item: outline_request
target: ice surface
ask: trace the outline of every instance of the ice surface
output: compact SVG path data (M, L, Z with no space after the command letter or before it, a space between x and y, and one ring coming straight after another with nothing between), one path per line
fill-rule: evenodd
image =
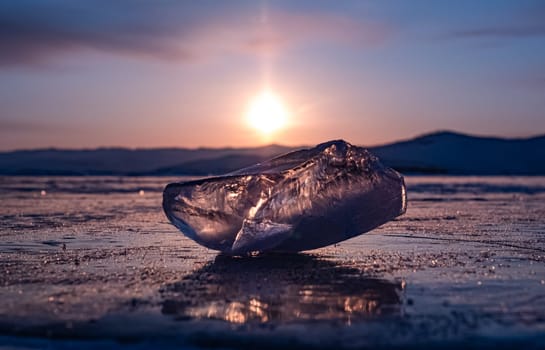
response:
M382 165L377 158L364 148L354 146L342 140L323 143L311 149L295 151L268 161L221 176L170 184L165 189L163 195L163 207L169 220L187 236L202 245L228 254L239 255L267 251L294 252L319 248L345 240L373 229L404 213L406 209L406 193L403 177L394 170Z
M293 255L269 254L250 259L233 259L215 254L177 233L160 210L164 185L178 179L161 177L38 177L0 177L0 344L0 348L80 348L93 350L98 346L116 349L144 349L150 347L209 349L217 344L234 349L262 348L271 343L276 347L313 349L396 348L422 349L457 348L462 344L476 344L474 348L497 350L511 348L536 349L545 344L545 177L419 176L405 177L410 204L406 214L366 235L357 236L339 247L330 246L310 253ZM140 188L145 190L145 196L137 195Z

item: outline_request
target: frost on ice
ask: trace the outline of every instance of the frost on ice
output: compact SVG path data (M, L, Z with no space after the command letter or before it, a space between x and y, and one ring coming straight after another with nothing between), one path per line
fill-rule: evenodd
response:
M187 236L203 246L234 255L244 255L256 252L276 251L281 252L294 252L313 249L336 243L369 231L404 213L406 208L406 193L403 177L392 169L384 166L367 150L340 140L323 143L313 148L295 151L262 163L221 176L170 184L165 188L163 196L163 207L169 220Z

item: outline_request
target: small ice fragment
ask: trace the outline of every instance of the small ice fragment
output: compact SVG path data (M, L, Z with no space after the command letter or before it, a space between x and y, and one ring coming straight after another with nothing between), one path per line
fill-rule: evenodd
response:
M295 151L262 163L221 176L170 184L165 189L163 195L163 208L169 220L187 236L203 246L234 255L243 255L265 251L294 252L319 248L345 240L373 229L404 213L406 209L406 192L403 177L394 170L384 166L366 149L339 140L323 143L313 148Z

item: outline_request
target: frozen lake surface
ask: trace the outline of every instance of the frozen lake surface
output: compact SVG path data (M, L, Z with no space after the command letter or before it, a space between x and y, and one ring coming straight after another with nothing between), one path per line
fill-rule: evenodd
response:
M178 348L341 348L444 347L505 348L514 347L545 348L545 177L406 177L409 202L406 214L374 231L330 247L293 255L272 255L249 258L229 258L195 244L169 224L161 208L163 186L180 178L100 177L2 177L0 187L0 344L21 348L147 348L151 346Z

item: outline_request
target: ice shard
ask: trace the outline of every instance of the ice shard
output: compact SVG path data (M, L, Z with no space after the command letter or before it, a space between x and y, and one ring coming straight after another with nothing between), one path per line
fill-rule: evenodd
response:
M246 255L257 252L295 252L322 247L342 241L369 231L404 213L406 209L406 192L403 178L398 172L381 164L378 159L367 150L339 140L319 144L314 148L300 150L221 176L170 184L166 186L163 195L163 208L169 220L187 236L203 246L234 255Z

